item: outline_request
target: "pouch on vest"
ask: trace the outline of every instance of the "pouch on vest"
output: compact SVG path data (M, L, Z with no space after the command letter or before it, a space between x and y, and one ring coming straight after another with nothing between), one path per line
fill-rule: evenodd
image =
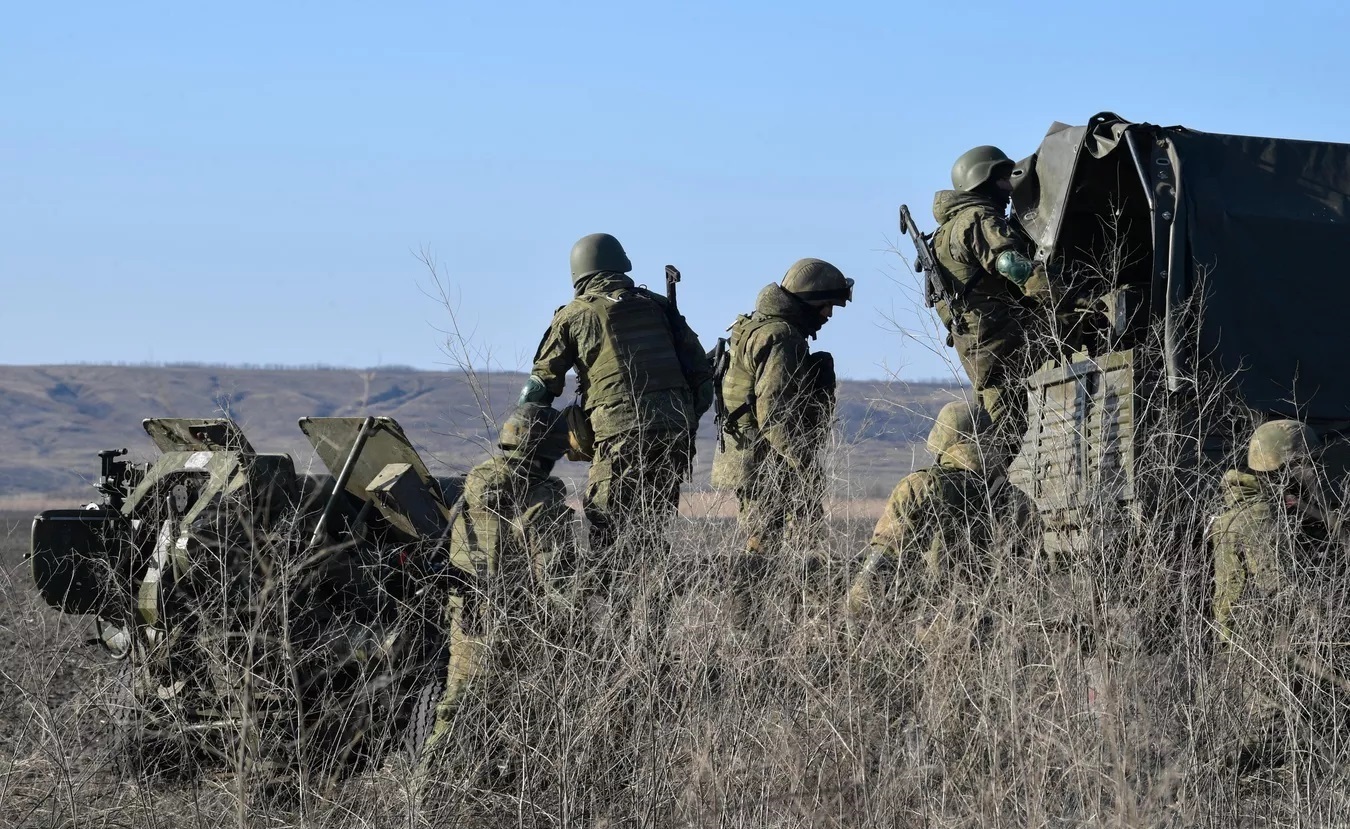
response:
M821 351L809 354L805 360L803 368L804 390L806 398L803 414L803 425L809 432L822 432L827 429L834 415L836 400L837 379L833 357L830 352Z
M592 461L594 454L595 436L588 417L582 405L573 403L563 409L562 414L567 424L569 449L566 454L567 459L573 461Z
M757 430L742 427L733 438L717 448L714 457L711 476L711 486L717 490L734 490L744 487L756 470L756 455L759 443Z

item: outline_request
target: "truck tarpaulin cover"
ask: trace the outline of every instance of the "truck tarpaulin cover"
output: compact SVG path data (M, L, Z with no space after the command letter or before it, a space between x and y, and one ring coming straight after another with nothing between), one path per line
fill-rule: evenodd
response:
M1068 239L1075 215L1091 210L1098 225L1108 191L1111 205L1154 227L1142 179L1155 186L1159 170L1149 161L1161 138L1170 143L1167 154L1176 171L1176 216L1172 231L1173 268L1167 293L1186 296L1202 285L1206 288L1203 322L1195 355L1213 357L1223 371L1241 371L1240 387L1246 403L1255 409L1327 421L1350 416L1350 222L1350 145L1217 134L1128 122L1105 112L1081 128L1054 124L1035 156L1019 164L1013 212L1045 256L1058 254L1070 262L1084 255L1084 245Z

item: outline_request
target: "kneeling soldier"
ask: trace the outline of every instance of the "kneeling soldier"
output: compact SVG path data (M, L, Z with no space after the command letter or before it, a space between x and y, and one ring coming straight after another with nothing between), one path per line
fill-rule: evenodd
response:
M910 473L897 484L874 531L869 555L848 596L849 610L856 613L871 607L880 593L892 588L893 582L905 582L901 589L912 594L921 582L931 587L940 582L978 583L986 579L993 566L998 528L1033 529L1037 522L1034 507L1028 497L999 474L991 482L979 436L989 428L989 418L983 409L973 409L964 402L952 402L942 408L928 436L927 447L935 458L935 465Z
M1333 701L1350 692L1346 669L1345 633L1339 610L1319 607L1319 602L1340 595L1345 569L1337 519L1327 506L1316 452L1320 442L1311 428L1296 420L1276 420L1257 427L1249 443L1247 470L1231 469L1223 478L1226 510L1209 525L1207 542L1214 557L1213 615L1220 639L1213 671L1237 720L1236 743L1225 751L1226 758L1245 771L1282 762L1286 741L1297 734L1331 733L1346 717Z
M467 686L491 667L494 671L509 663L522 625L547 625L548 610L566 611L566 581L571 578L576 554L574 511L566 503L566 484L549 473L568 448L567 423L556 409L534 403L520 406L503 424L498 443L503 453L475 467L467 475L459 511L450 529L451 560L469 563L478 577L455 592L446 606L449 659L444 695L437 707L435 726L423 749L423 772L452 729L454 716Z

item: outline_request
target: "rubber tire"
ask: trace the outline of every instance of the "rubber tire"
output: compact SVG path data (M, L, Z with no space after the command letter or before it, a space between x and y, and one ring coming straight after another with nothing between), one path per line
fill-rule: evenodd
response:
M428 682L421 687L411 703L407 722L402 739L403 749L410 764L415 765L419 760L423 747L433 731L436 717L436 708L445 691L445 683L442 679Z

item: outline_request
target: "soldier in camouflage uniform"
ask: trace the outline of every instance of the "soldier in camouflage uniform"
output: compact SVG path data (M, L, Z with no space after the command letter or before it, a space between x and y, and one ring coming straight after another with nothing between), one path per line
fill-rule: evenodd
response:
M1033 502L999 472L989 473L979 435L989 429L989 418L982 409L973 409L965 402L952 402L942 408L930 432L926 446L935 459L935 465L909 474L896 485L874 530L868 557L848 596L848 609L856 614L874 606L881 593L894 589L902 602L941 583L983 583L995 565L992 554L998 540L1006 540L999 533L1019 532L1018 541L1033 542L1039 522Z
M583 505L589 523L591 553L609 551L622 537L632 551L659 545L665 526L677 507L680 484L692 461L693 437L700 417L712 405L712 369L696 335L666 298L637 286L627 274L633 266L618 240L608 234L591 234L576 242L570 256L575 298L557 311L535 355L531 376L521 394L521 402L549 403L563 393L567 371L576 370L581 406L580 428L590 431L579 452L582 458L593 455ZM602 569L627 566L623 562L609 561Z
M962 289L957 302L938 301L937 309L981 406L989 413L995 428L990 445L1009 462L1018 453L1027 422L1025 379L1035 360L1027 339L1034 303L1049 296L1049 284L1043 267L1028 257L1029 241L1010 226L1005 215L1012 189L1010 177L1015 164L997 147L981 146L962 154L953 165L951 176L954 189L936 193L932 212L939 225L932 240L935 258Z
M558 411L538 404L526 404L518 408L503 425L498 444L503 453L474 467L467 475L458 511L450 528L450 559L471 564L478 577L456 590L446 606L449 656L445 693L437 707L434 727L423 753L425 771L435 749L447 740L466 688L493 667L500 668L520 655L511 653L522 637L511 635L527 625L536 635L540 629L551 629L553 618L567 611L576 552L574 511L566 504L566 486L550 472L569 447L566 423Z
M1221 643L1214 662L1215 675L1240 722L1238 744L1228 755L1239 767L1252 768L1280 761L1284 739L1308 728L1287 728L1295 717L1325 726L1343 715L1317 704L1347 694L1344 646L1320 644L1344 642L1341 607L1318 608L1315 601L1330 595L1338 599L1345 568L1336 520L1325 505L1315 451L1320 441L1308 426L1292 419L1265 423L1253 432L1248 451L1249 472L1233 469L1222 478L1226 510L1211 522L1207 535L1214 562L1213 616Z
M721 428L722 447L714 458L713 485L737 492L738 519L748 538L745 554L737 559L736 593L749 602L772 557L779 552L788 527L808 525L821 518L824 483L817 456L827 436L834 408L836 380L831 354L811 351L809 343L834 312L852 299L853 282L836 267L819 259L802 259L791 266L780 284L770 284L760 291L753 314L740 316L730 328L725 375L719 380L726 413ZM738 616L754 615L749 608L740 609Z

